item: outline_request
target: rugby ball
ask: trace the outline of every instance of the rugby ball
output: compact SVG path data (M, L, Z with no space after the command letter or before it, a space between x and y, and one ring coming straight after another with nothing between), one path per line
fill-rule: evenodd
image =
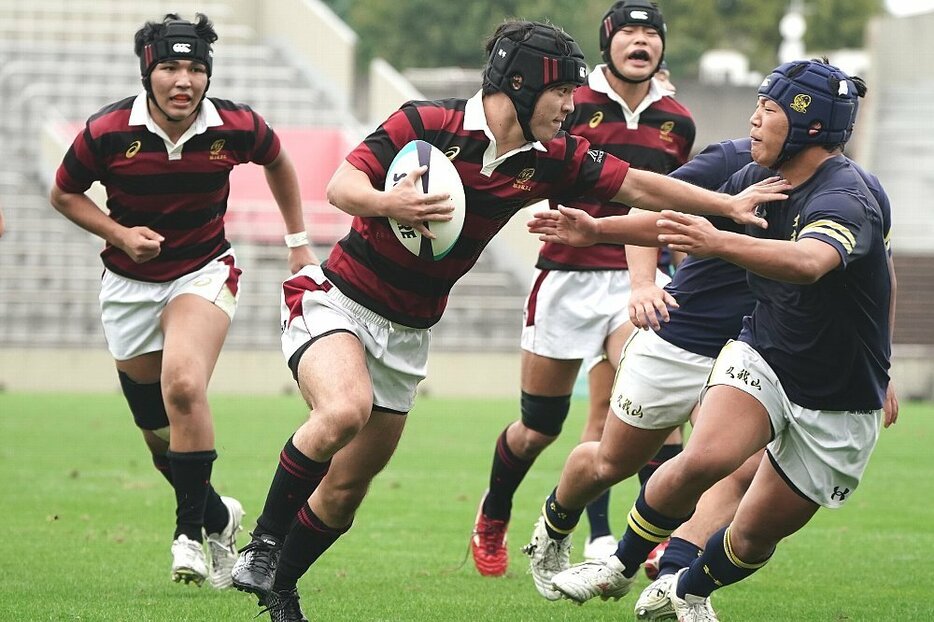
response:
M437 261L443 259L453 248L462 232L466 210L464 187L457 170L443 152L426 141L414 140L406 144L397 154L391 163L387 172L385 190L389 190L415 169L427 165L428 169L417 182L423 193L448 193L454 206L453 218L449 221L439 222L425 222L429 229L436 237L434 240L424 238L418 231L391 218L387 219L395 235L405 248L420 258Z

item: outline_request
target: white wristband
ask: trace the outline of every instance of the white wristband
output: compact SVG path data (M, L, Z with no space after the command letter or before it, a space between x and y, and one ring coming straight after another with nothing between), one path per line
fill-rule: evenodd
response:
M284 238L285 243L288 248L296 248L310 244L309 243L308 236L306 231L300 231L302 232L286 234Z

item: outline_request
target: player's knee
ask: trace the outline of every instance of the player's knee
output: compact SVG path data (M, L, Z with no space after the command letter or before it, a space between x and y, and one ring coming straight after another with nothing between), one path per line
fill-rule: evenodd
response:
M320 407L312 411L311 419L319 418L314 424L317 439L320 445L319 449L330 455L350 443L363 428L369 419L372 406L370 405L355 407L347 403L335 409Z
M206 385L192 373L179 373L169 375L164 381L164 392L166 402L173 407L174 411L183 414L191 412L194 405L205 399L206 391Z
M122 391L130 409L137 427L158 436L163 429L167 437L169 422L162 396L161 383L140 384L134 381L124 372L118 370L118 375Z
M707 488L727 476L738 466L729 461L725 456L717 455L702 448L691 448L689 443L686 448L675 458L667 462L678 461L678 468L670 471L674 475L692 485L701 485Z
M546 445L560 435L564 422L568 415L570 407L570 395L560 396L539 396L529 394L523 391L521 395L521 421L525 427L546 437L550 437Z

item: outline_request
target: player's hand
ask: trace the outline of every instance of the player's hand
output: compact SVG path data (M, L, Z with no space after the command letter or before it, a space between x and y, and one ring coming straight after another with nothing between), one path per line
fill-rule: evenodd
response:
M899 409L899 405L893 381L890 379L887 389L885 399L883 405L884 420L883 421L885 429L897 422Z
M126 228L115 245L126 253L135 263L140 264L152 260L161 253L161 244L164 240L163 236L144 226Z
M629 313L630 321L636 328L644 330L659 330L662 322L668 322L670 318L668 308L679 308L675 298L668 292L653 282L648 282L643 284L633 284L630 294L629 303Z
M435 239L435 235L426 226L425 222L442 222L449 221L453 218L454 206L448 193L426 194L422 192L421 183L421 177L427 170L428 166L421 166L405 175L395 186L386 192L386 211L385 215L394 219L401 224L411 227L422 235L429 239Z
M528 231L533 234L539 234L539 240L546 242L559 243L577 247L586 247L596 243L597 224L595 219L586 212L578 209L559 205L557 210L552 209L535 213L532 220L527 223Z
M705 218L673 211L665 210L660 213L657 226L661 232L658 236L658 241L672 250L703 257L715 255L722 233Z
M295 274L305 266L310 265L317 265L321 263L309 244L300 246L289 249L288 263L291 274Z
M738 194L731 197L732 209L727 216L736 222L742 224L750 224L764 229L768 226L760 211L760 205L774 201L779 201L787 199L787 191L791 189L791 185L785 180L776 176L761 181L748 187Z

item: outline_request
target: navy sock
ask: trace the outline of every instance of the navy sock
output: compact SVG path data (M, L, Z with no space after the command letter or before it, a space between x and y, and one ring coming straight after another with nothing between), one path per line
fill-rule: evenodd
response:
M674 530L689 517L674 518L665 516L650 507L645 500L645 488L643 487L628 517L628 526L618 545L616 556L625 564L624 575L631 578L636 572L652 550L659 544L668 538Z
M683 573L679 581L676 592L679 597L683 598L685 593L706 598L716 589L741 581L765 565L769 558L756 563L744 562L734 555L729 540L729 527L720 530L709 539L702 555L693 562L687 572Z
M213 462L216 458L216 451L210 450L193 452L179 452L167 451L166 456L169 461L176 499L176 523L175 538L184 533L191 541L203 542L202 530Z
M257 530L255 534L268 534L280 539L286 536L300 508L304 506L311 495L328 471L331 461L317 462L301 453L294 445L291 437L281 451L278 466L269 489L262 513L257 520Z
M590 540L605 536L612 534L609 523L608 516L608 510L610 494L609 489L601 495L586 507L586 511L590 527Z
M662 464L678 455L683 449L683 444L680 443L676 444L666 444L662 446L654 457L645 465L639 470L638 475L640 485L644 486L650 477Z
M534 462L534 460L524 461L518 458L510 449L506 441L506 429L497 439L489 483L489 488L483 506L482 512L486 517L497 520L509 520L515 492Z
M337 529L329 527L318 518L306 503L297 513L296 518L284 542L276 573L273 589L277 591L289 590L295 588L298 581L318 558L341 536L349 530L350 525Z
M543 509L543 513L545 520L545 527L550 537L557 540L562 540L572 533L576 527L585 508L575 509L570 509L562 506L556 501L556 488L546 500Z
M679 570L690 566L692 562L700 556L702 552L701 548L686 540L676 537L672 537L659 562L659 569L658 576L662 576L670 574L674 574Z

